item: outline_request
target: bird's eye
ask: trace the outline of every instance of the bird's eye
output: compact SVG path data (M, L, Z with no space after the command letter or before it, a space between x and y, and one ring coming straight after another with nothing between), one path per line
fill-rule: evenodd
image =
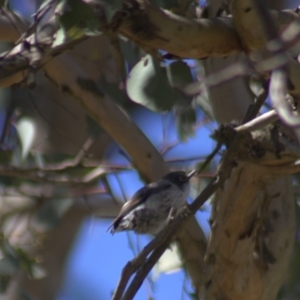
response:
M185 177L184 176L180 176L179 179L179 181L184 182L185 181Z

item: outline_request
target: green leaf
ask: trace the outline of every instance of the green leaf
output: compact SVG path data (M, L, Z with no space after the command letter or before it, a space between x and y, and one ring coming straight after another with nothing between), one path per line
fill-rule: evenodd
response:
M157 61L151 56L147 55L139 62L135 66L131 71L128 78L127 83L127 93L131 100L148 108L154 111L166 111L171 109L172 107L182 95L179 91L172 88L169 83L165 74Z
M20 262L20 267L28 273L32 278L36 279L40 279L46 276L46 272L45 271L41 266L37 264L35 259L29 256L27 252L26 252L21 248L16 249L16 251L17 254Z
M50 199L45 201L45 202L38 212L36 216L36 221L45 227L45 229L51 229L58 225L61 219L64 214L71 206L73 202L72 199L68 198L62 199L64 198L58 198L56 199Z
M200 93L202 94L198 95L194 98L196 103L202 110L210 120L214 120L213 110L212 109L211 104L206 93Z
M180 254L177 245L173 243L172 245L171 243L171 249L167 249L161 257L155 266L154 271L154 279L156 279L159 275L164 273L166 274L175 272L181 269L182 267L182 262L180 258Z
M189 137L194 135L195 133L194 128L196 121L196 112L193 106L189 104L189 106L179 112L178 116L176 120L177 130L179 138L182 141L186 141Z
M31 273L30 271L32 278L36 279L40 279L44 278L47 274L47 273L44 268L43 269L40 265L36 264L33 264L31 268Z
M32 119L31 119L27 117L22 117L18 122L16 126L17 131L21 142L22 150L22 160L24 160L27 156L30 150L33 145L34 140L36 131L36 127L35 124Z
M62 45L67 41L68 37L67 33L63 28L59 28L56 33L55 39L53 43L53 47L58 47L56 46Z
M60 15L59 22L61 26L67 34L69 38L74 39L79 38L85 34L92 35L99 34L100 23L93 10L90 5L80 0L63 0L58 7L56 11L57 14Z
M190 68L185 62L181 61L177 61L170 64L166 67L167 71L167 76L170 84L173 88L174 87L178 88L183 91L187 84L189 84L193 81L193 77Z

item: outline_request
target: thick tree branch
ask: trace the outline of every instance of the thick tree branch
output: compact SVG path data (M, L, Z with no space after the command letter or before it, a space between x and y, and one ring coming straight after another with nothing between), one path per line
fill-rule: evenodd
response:
M139 44L154 49L163 49L177 56L185 58L206 58L210 56L224 56L243 51L237 35L230 18L197 19L193 20L182 17L160 9L146 2L141 7L133 0L133 7L128 8L129 17L122 19L117 13L111 25L114 29L116 23L118 32L128 37Z
M212 232L206 257L211 266L213 274L208 288L207 299L224 298L233 300L238 299L246 300L251 299L275 299L277 293L286 270L293 245L295 225L294 206L294 200L290 192L291 182L289 177L283 177L268 185L268 176L264 177L269 171L264 170L255 165L254 169L247 163L242 163L237 160L238 167L233 170L230 178L216 194L213 206L214 212L211 218ZM258 29L258 19L253 20L250 16L253 12L253 8L248 9L249 1L238 1L231 1L232 5L236 5L232 10L236 29L245 47L249 46L248 52L253 51L250 46L259 46L259 41L251 34L260 36L262 32L261 28ZM220 111L216 117L219 122L229 121L240 117L241 113L245 113L247 106L245 99L246 89L241 89L241 83L236 86L226 85L225 90L230 89L230 99L226 102L226 110L231 117L227 117L223 111L225 108L220 103L223 99L223 94L219 89L211 100L221 105L214 105L215 111ZM273 149L271 157L265 152L264 164L279 165L284 161L275 156L274 147L268 143L264 149ZM265 257L262 248L258 249L256 245L263 245L277 261L270 264L270 257ZM254 120L245 126L241 125L240 130L247 130L252 126L260 125L261 118L258 123ZM271 224L271 232L261 230L261 219L264 224ZM264 131L250 133L255 138L260 136ZM288 162L295 162L297 155L293 157L288 155ZM212 72L219 70L218 60ZM261 218L257 218L257 213L263 211ZM234 94L235 88L240 89ZM232 104L231 110L227 109ZM218 99L221 93L221 100ZM295 81L298 76L294 76ZM276 215L276 220L272 217ZM281 247L285 243L286 247Z
M168 167L158 152L125 112L111 100L106 98L101 92L77 64L69 55L64 54L50 61L43 66L47 75L59 88L73 97L91 117L95 119L128 153L142 176L147 181L154 181L161 177L168 171ZM191 218L182 230L178 241L182 256L187 269L190 274L196 290L200 290L203 283L199 280L203 264L204 251L199 256L199 249L203 249L203 244L205 244L205 237L195 218ZM1 86L10 85L17 83L25 76L21 73L14 73L19 70L27 70L30 64L28 57L22 57L22 48L18 47L6 57L0 67L2 70L2 76ZM56 49L49 51L49 49L45 49L45 55L41 62L40 66L54 56L50 53L56 53ZM50 43L47 47L52 47ZM14 75L6 77L9 74Z
M281 279L292 245L289 241L282 253L274 253L278 248L274 238L275 234L269 233L271 249L275 249L273 254L277 261L271 271L256 275L259 270L253 258L254 238L262 227L252 225L251 221L260 220L257 214L262 206L264 192L261 185L265 186L265 178L259 173L257 177L252 174L257 170L255 166L247 174L247 164L240 163L235 172L218 194L222 208L215 217L212 237L211 242L213 250L208 252L208 261L215 267L214 261L218 263L215 269L209 290L211 297L227 297L227 287L242 282L242 287L249 283L245 291L256 289L254 296L268 294L266 290L276 290L275 285L280 286ZM155 49L159 48L181 57L205 58L209 56L222 56L243 51L239 39L230 19L192 21L164 12L146 4L142 9L138 7L134 14L125 19L116 19L113 28L119 32L148 48ZM64 54L48 62L43 67L48 77L62 90L70 95L129 153L144 179L148 181L156 180L169 170L156 150L121 108L112 101L104 96L96 85L68 55ZM188 270L199 295L203 285L203 277L201 273L204 265L201 251L204 239L197 223L193 217L181 232L178 238ZM16 47L14 51L2 58L0 76L10 85L19 82L21 74L15 72L29 68L32 57L24 56L21 47ZM282 211L280 222L273 224L276 233L280 232L279 242L287 235L291 242L291 235L276 227L286 222L289 230L293 233L293 207L288 196L287 206ZM241 286L235 285L232 290L232 295L228 295L228 299L238 299L244 295L246 300L251 294L239 294ZM280 191L278 182L276 186L270 186L267 192L267 198ZM239 204L238 221L229 209ZM252 268L249 273L237 259L245 260ZM227 268L229 260L239 273L245 275L240 279L233 269ZM247 235L236 234L224 229L240 230ZM251 50L252 46L256 47L255 41L247 48L243 38L243 47ZM266 289L262 291L261 286L262 281L267 279ZM48 60L50 51L46 51L42 63ZM242 182L249 183L250 191ZM236 110L239 111L238 103L235 103ZM285 184L281 189L287 188L289 184ZM283 206L284 202L275 200ZM244 198L245 196L246 201L236 201ZM228 204L225 210L223 202ZM295 76L295 82L300 77ZM219 246L224 244L224 250ZM249 195L244 195L245 190ZM8 77L8 75L20 77ZM222 219L225 214L227 218ZM263 259L259 261L264 263Z
M195 214L202 205L211 197L218 187L222 185L223 179L214 178L194 201L191 205L188 205L187 210L190 214L189 217L185 214L180 215L170 224L142 250L140 254L139 254L123 268L122 274L118 285L112 299L115 300L129 300L133 298L144 280L169 245L176 236L178 232L184 225L188 224L188 218L191 218L192 214ZM137 273L126 291L125 289L130 277L135 273ZM203 279L209 275L202 273ZM205 269L201 269L203 273Z
M260 299L263 292L263 276L260 270L260 265L256 266L252 256L255 251L256 241L260 238L257 234L263 223L264 215L260 215L259 211L267 205L263 199L259 199L260 195L265 196L264 186L275 180L279 177L288 174L292 174L300 171L300 165L287 165L282 168L278 167L268 167L239 161L240 147L248 140L241 130L234 138L223 158L217 175L208 185L192 204L188 205L188 211L195 214L202 205L218 190L219 195L217 213L215 212L213 217L212 236L206 252L206 259L208 263L214 266L213 276L208 287L206 299L213 299L226 296L230 299ZM124 267L118 286L112 300L129 300L133 298L143 281L170 243L186 219L179 215L172 224L168 226L144 248L141 253ZM248 268L249 264L254 265L244 276L243 290L239 287L240 282L235 285L233 291L230 287L232 276L223 277L225 273L230 269L238 268L241 270L232 277L238 276L244 273L243 269ZM128 288L125 287L133 273L137 273ZM210 273L205 273L206 267L203 271L203 279L208 280ZM245 193L243 201L240 201L240 193ZM265 257L259 257L263 263L269 263L264 261ZM248 253L237 253L247 249ZM234 208L227 210L232 204ZM238 182L241 177L245 180ZM250 261L245 264L245 259ZM229 260L232 265L227 265ZM234 191L238 186L238 191ZM244 220L244 215L248 216Z
M279 119L275 110L272 110L244 124L239 126L236 128L234 129L238 132L247 131L249 132L257 130L262 129L268 125L273 123Z
M125 112L119 106L102 94L102 93L94 82L88 79L88 75L67 55L62 55L45 65L44 69L48 77L58 85L58 87L71 96L80 104L91 117L123 147L133 160L134 164L146 182L153 181L158 179L168 171L168 167L158 152L145 136ZM183 229L178 240L180 249L182 249L182 255L188 271L197 291L204 283L198 280L203 266L203 256L199 255L198 250L203 248L204 235L199 226L193 217ZM189 244L189 249L184 246ZM193 261L189 261L192 256Z
M160 9L148 4L141 5L133 0L129 7L125 6L121 12L116 14L112 22L107 26L130 38L139 44L149 49L163 49L177 56L185 58L205 58L213 56L227 56L234 53L244 52L245 48L240 45L246 46L246 50L252 49L257 49L257 41L261 41L259 37L255 37L251 39L246 35L248 45L246 45L240 32L245 29L235 19L225 18L198 19L194 20L184 18ZM4 55L0 61L0 70L1 86L7 86L17 82L24 77L19 72L27 69L30 65L33 58L33 54L25 52L20 43L8 54ZM67 44L50 49L52 43L48 44L48 49L45 49L42 57L41 64L68 49L83 39L80 39ZM279 26L285 28L286 26L299 18L297 14L290 12L279 12L273 15ZM0 33L0 40L13 40L17 37L15 28L12 23L10 29L6 32L11 32L9 38L5 32ZM0 17L0 21L5 26L9 26L6 19ZM250 18L251 22L246 25L254 25L257 29L257 24ZM233 27L237 25L237 30ZM296 72L294 69L290 72ZM30 36L26 39L30 40Z
M142 5L138 4L137 1L133 0L129 7L124 6L123 10L126 16L122 18L123 14L116 14L110 26L114 29L138 43L140 45L154 49L162 49L180 57L187 58L205 58L213 56L227 56L234 53L243 52L248 44L240 43L239 35L241 31L236 31L235 26L231 18L188 19L157 8L150 4L143 1ZM282 29L295 20L299 19L298 15L291 11L286 11L282 12L274 12L274 17L277 23L278 27ZM257 41L254 38L249 44L252 48L256 48ZM249 28L243 28L248 32Z

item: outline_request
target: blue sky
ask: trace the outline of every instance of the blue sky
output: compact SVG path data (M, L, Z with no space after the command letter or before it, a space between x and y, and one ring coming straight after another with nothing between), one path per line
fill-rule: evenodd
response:
M84 221L81 228L67 262L66 269L66 274L63 286L56 300L109 300L119 278L122 268L133 256L133 252L129 244L129 239L127 233L120 233L113 236L105 232L111 220L103 220L90 217ZM135 299L148 299L152 295L154 299L169 299L176 300L188 298L186 294L182 293L185 276L184 272L180 271L167 275L163 274L159 276L152 287L150 282L143 285ZM183 159L193 156L205 156L211 152L213 143L209 137L215 125L208 124L207 126L202 126L196 131L196 135L188 141L173 148L165 155L165 160L176 159ZM145 110L141 109L132 114L133 118L153 143L159 150L163 145L162 121L171 124L173 117L171 113L163 115L150 112L145 113ZM120 172L120 179L125 191L126 198L130 197L135 191L143 185L135 171ZM35 1L31 0L24 1L12 0L11 2L22 15L30 16L35 10ZM119 148L113 144L107 154L107 158L116 163L127 163L123 157L118 154ZM207 222L210 212L204 211L197 214L198 219L206 234L210 231ZM122 199L122 192L114 175L110 175L108 179L113 187L114 192L117 198ZM166 134L168 143L176 142L176 133L172 124ZM197 161L186 163L175 163L171 166L191 170ZM142 246L150 237L139 237ZM295 6L297 2L290 0L290 7ZM135 242L137 237L132 233L131 237ZM0 112L0 121L3 117L2 110ZM190 292L191 290L190 284L186 283Z
M108 300L118 281L122 268L133 256L133 250L129 243L128 233L118 233L113 236L105 231L112 220L102 220L98 218L92 217L84 221L67 263L67 270L64 285L57 300L91 300L95 299ZM189 281L185 281L185 274L182 270L171 274L161 274L154 283L152 289L150 281L143 285L135 299L148 299L150 294L156 299L188 299L187 294L182 292L184 282L188 287L188 291L192 291ZM193 156L204 156L211 152L214 143L209 137L214 126L210 124L198 128L195 136L184 143L179 144L168 152L164 159L184 159ZM143 109L139 109L131 115L135 121L159 150L163 144L162 125L172 121L172 113L162 115L147 111ZM119 199L123 199L124 192L127 199L144 184L135 171L123 171L118 175L122 185L122 191L118 181L113 174L109 175L108 179L113 188L114 195ZM118 145L112 145L107 155L112 163L127 163L126 159L118 153ZM198 212L197 217L207 235L209 228L208 223L209 211ZM150 240L148 236L138 236L129 234L135 245L138 238L140 247ZM197 161L172 164L173 168L192 169ZM178 140L173 126L168 126L172 129L165 136L168 144Z
M148 236L137 236L133 234L121 233L111 236L106 230L111 220L102 220L91 217L86 219L83 223L66 264L66 274L63 286L56 300L108 300L118 281L122 268L133 256L133 251L129 243L129 237L135 242L138 238L141 247L149 240ZM147 136L158 149L163 149L165 136L167 144L171 144L177 141L177 136L174 124L174 117L173 113L157 114L141 108L132 112L132 117ZM166 299L178 300L188 298L187 294L182 290L185 285L188 291L193 291L183 270L169 274L162 274L155 280L153 285L150 280L143 284L135 299ZM214 144L209 137L215 127L213 124L207 124L197 129L195 137L191 138L185 143L180 143L175 147L171 148L163 157L167 160L184 159L197 156L203 157L210 153ZM127 199L144 184L135 171L125 171L118 174ZM35 11L34 2L30 0L24 1L14 0L11 1L20 13L28 17ZM127 163L124 157L119 154L119 148L116 144L111 146L107 152L107 158L112 163ZM114 196L122 200L123 194L119 184L114 175L109 175L108 179L113 188ZM192 161L172 163L171 167L190 171L200 159ZM209 228L207 220L210 216L207 210L196 215L206 234L208 234ZM198 111L198 120L203 116ZM165 129L163 135L163 125Z

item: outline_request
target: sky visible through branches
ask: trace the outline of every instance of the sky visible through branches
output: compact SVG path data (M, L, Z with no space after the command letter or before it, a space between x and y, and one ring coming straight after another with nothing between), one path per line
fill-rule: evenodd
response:
M82 227L68 261L67 272L65 283L58 300L78 300L82 299L91 300L95 299L95 295L99 295L99 299L108 300L119 278L122 268L134 255L134 251L130 245L130 238L133 242L135 252L142 248L150 238L143 236L138 237L134 234L119 233L112 236L105 231L112 220L98 220L96 216L86 220ZM154 283L153 290L150 281L146 282L134 298L138 300L146 299L152 295L154 299L189 299L188 295L183 290L183 286L187 285L187 291L192 292L189 280L185 281L185 274L182 270L167 274L161 274ZM190 157L205 156L212 152L213 142L209 137L215 127L213 124L207 124L197 129L195 137L183 144L179 144L170 150L165 156L166 160L179 159L183 162L177 162L178 169L191 169L197 161L183 161ZM151 141L160 149L163 140L161 116L157 114L142 109L133 114L133 118ZM143 185L135 171L124 171L119 176L119 183L115 175L109 175L110 184L114 187L113 191L116 198L122 200L124 193L128 199L133 193ZM118 147L114 146L107 152L111 163L122 164L128 163L124 157L118 153ZM208 211L198 212L197 218L207 235L209 228L207 221L209 217ZM171 128L168 135L169 144L173 144L176 139L176 132ZM162 117L168 122L172 118L171 114L167 114Z
M139 236L129 233L121 233L111 236L106 230L111 220L100 220L91 210L91 217L84 221L73 248L67 261L66 272L64 283L56 300L92 300L96 299L109 300L119 278L123 266L149 241L149 237ZM133 119L156 147L162 152L165 160L170 162L171 169L179 169L190 170L213 150L214 142L208 137L216 127L212 122L202 122L204 115L197 110L197 121L201 123L195 132L195 136L189 139L184 143L178 142L174 121L173 113L164 114L154 113L144 109L137 109L130 114ZM177 271L170 274L159 274L154 270L145 282L135 298L136 300L145 299L172 299L176 300L183 299L190 299L188 293L192 293L191 285L183 270ZM136 190L140 188L143 184L134 170L129 170L107 175L114 197L119 201L124 201L130 198ZM112 164L128 165L128 161L119 151L119 147L114 143L107 150L105 159ZM11 2L17 11L28 18L36 9L34 0L21 1L13 0ZM198 212L197 217L205 233L208 234L209 228L207 221L209 217L209 206L206 211ZM2 124L5 116L0 110L0 124ZM291 7L295 6L296 1L290 1ZM197 195L192 191L191 196ZM0 125L0 133L2 129Z
M101 220L91 211L91 217L85 220L83 224L67 261L65 279L57 300L92 300L96 299L109 300L117 283L124 264L131 259L149 240L148 236L137 236L131 233L121 233L111 236L106 230L111 220ZM157 113L141 108L130 113L133 119L156 147L164 154L164 159L171 162L170 167L174 169L191 170L200 161L212 151L214 143L209 137L215 128L214 124L209 121L202 122L205 116L202 112L197 111L198 128L195 132L195 136L182 143L178 141L173 113L163 114ZM183 270L174 271L170 274L160 274L154 270L151 274L134 299L190 299L188 294L193 292L191 285ZM124 196L128 199L144 184L139 178L137 172L133 170L120 172L116 175L112 174L107 177L112 188L113 196L120 201L125 201ZM10 2L13 8L23 16L30 20L32 15L36 10L36 1L31 0L23 1L14 0ZM105 159L110 163L120 165L128 165L128 161L119 152L119 147L115 144L108 148ZM209 214L209 208L205 211L199 212L197 216L206 234L209 230L208 222ZM0 131L2 132L5 114L0 111ZM196 192L192 191L191 195L196 197Z

